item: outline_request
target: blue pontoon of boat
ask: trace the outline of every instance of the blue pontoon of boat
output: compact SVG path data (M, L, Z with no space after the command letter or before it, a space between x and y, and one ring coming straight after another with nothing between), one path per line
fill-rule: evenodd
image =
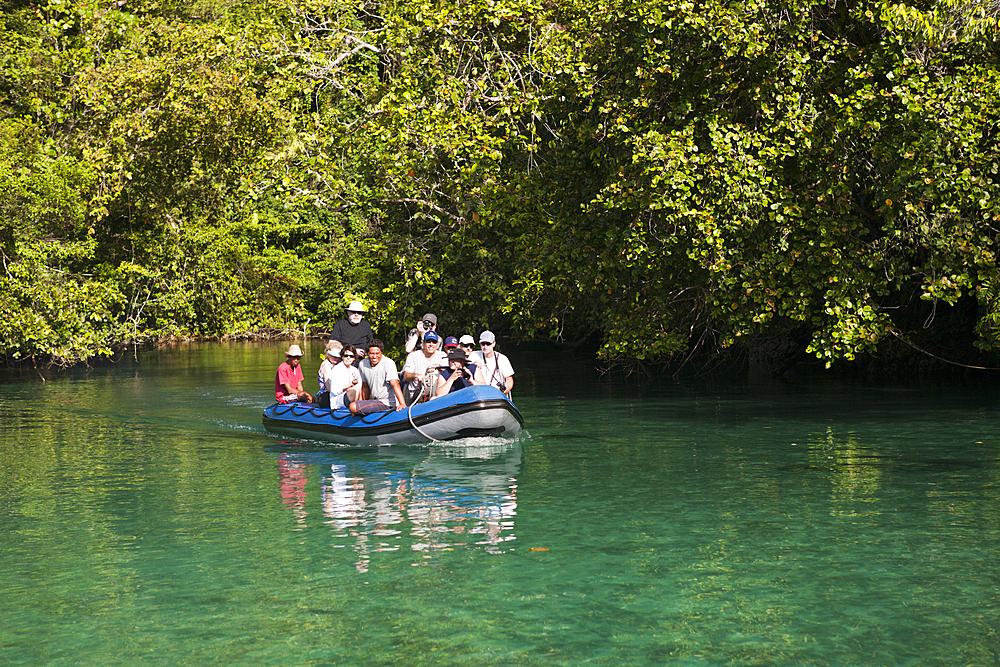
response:
M523 427L523 418L519 411L503 392L492 386L483 385L470 387L399 410L356 416L343 408L332 410L306 403L274 404L264 410L263 423L267 431L302 438L358 446L413 444L488 436L515 438Z

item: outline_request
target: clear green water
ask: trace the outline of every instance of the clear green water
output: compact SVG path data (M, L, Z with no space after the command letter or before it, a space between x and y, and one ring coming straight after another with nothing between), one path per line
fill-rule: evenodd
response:
M0 381L0 665L1000 665L1000 428L997 392L986 384L874 387L821 382L793 385L673 384L652 388L584 373L572 363L515 356L517 399L528 433L513 445L494 441L416 448L344 450L285 442L262 431L259 413L268 403L281 345L196 345L40 382ZM321 347L307 348L307 382L312 383Z

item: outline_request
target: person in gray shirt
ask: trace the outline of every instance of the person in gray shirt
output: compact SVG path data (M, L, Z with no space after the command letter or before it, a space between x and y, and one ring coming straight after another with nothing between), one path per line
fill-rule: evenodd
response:
M399 384L399 374L395 362L383 354L384 344L380 339L373 339L368 348L368 357L362 361L358 368L362 381L362 398L351 403L349 408L352 413L361 415L392 410L401 410L406 406Z

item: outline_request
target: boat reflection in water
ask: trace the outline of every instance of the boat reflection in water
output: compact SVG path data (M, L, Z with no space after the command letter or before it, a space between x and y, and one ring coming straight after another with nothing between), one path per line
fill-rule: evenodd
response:
M503 544L514 540L517 482L522 450L520 442L494 438L480 438L425 447L381 447L375 451L308 449L294 443L270 448L278 453L281 502L292 510L296 531L314 531L321 525L329 528L338 548L350 546L358 553L357 570L367 572L376 554L396 552L418 555L413 564L426 564L426 558L437 551L462 548L481 549L491 553L503 553Z

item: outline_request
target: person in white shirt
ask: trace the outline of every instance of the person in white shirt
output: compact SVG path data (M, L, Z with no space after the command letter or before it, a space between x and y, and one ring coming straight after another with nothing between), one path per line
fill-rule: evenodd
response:
M463 334L459 340L459 347L465 351L467 358L471 358L471 356L475 347L475 340L470 334Z
M325 347L323 360L317 372L317 376L319 388L319 392L316 397L320 403L321 407L329 407L329 405L324 405L322 395L328 392L328 388L325 385L325 377L334 366L340 362L339 353L343 346L341 342L337 340L329 340Z
M428 398L433 397L436 389L437 375L437 368L448 365L447 357L438 347L441 339L435 331L429 331L424 334L421 348L408 354L402 370L403 392L408 404L412 403L421 392L421 381L426 385L424 395Z
M477 365L482 372L487 383L497 387L509 397L514 383L514 371L508 358L496 350L496 339L494 334L489 330L482 332L479 338L480 351L473 352L471 361Z
M324 383L330 393L330 406L333 410L349 407L352 402L356 401L360 398L362 386L361 376L358 368L353 365L358 356L356 349L351 345L345 345L339 352L340 362L332 366L324 377Z

